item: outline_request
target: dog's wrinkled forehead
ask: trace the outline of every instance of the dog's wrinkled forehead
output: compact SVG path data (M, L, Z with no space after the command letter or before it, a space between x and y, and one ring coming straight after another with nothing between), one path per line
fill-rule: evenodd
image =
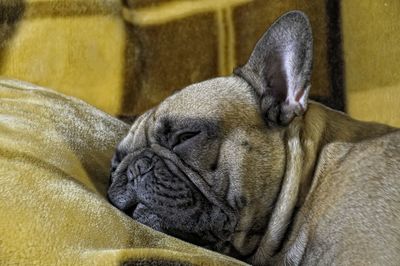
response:
M158 118L165 116L176 118L184 116L188 118L216 119L217 118L225 120L232 118L239 120L246 117L240 117L243 115L254 115L254 119L258 116L256 107L257 105L253 90L247 82L240 78L235 76L217 78L191 85L171 96L161 103L155 112L155 117Z
M213 124L219 127L220 130L226 132L232 129L245 126L251 126L264 123L260 115L256 97L254 90L246 81L239 77L232 75L233 76L212 79L191 85L181 90L164 100L160 105L138 117L127 136L121 142L118 146L118 152L137 150L148 146L152 143L158 143L154 138L159 129L165 126L166 121L170 122L170 126L184 130L186 125L189 131L195 121L197 125L206 124Z

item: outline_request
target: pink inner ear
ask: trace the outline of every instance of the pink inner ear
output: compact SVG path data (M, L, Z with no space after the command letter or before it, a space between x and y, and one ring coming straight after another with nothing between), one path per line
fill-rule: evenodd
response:
M297 102L299 102L300 98L304 95L305 89L306 88L303 88L299 90L296 95L295 100Z

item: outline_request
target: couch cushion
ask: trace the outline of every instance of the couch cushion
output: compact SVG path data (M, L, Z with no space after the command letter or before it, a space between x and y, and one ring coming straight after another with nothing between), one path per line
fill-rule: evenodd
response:
M176 265L240 265L238 261L195 246L155 231L134 221L108 203L105 197L108 180L109 162L116 144L129 129L127 125L78 100L68 97L28 84L17 81L2 79L0 84L0 264L45 265L61 264L78 265L114 265L122 263L146 265L162 265L167 262Z

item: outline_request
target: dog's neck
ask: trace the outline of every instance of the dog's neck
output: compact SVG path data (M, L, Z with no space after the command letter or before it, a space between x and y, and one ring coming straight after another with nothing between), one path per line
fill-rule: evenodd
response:
M344 113L333 110L315 102L310 102L308 110L302 120L298 122L302 124L299 137L301 144L301 150L303 151L302 166L300 181L300 189L299 196L297 200L297 205L300 206L304 203L305 199L309 193L310 188L314 178L315 170L320 162L321 153L325 150L328 145L336 143L345 143L349 145L371 138L375 138L396 130L397 129L382 124L358 121L353 119ZM338 160L343 156L339 151L337 154L330 154L330 162Z
M280 249L286 245L283 242L289 238L288 234L288 229L296 215L296 211L301 207L311 192L310 188L315 180L315 169L321 166L320 157L326 147L332 143L346 143L350 144L374 137L381 136L396 129L381 124L360 122L352 119L343 113L335 111L317 103L311 102L307 112L303 117L295 118L288 127L286 132L287 156L286 171L283 179L282 186L276 205L270 219L266 233L263 237L257 250L252 257L251 262L257 265L267 262L276 262L277 257L288 256L280 253ZM330 154L330 162L339 160L343 153ZM302 233L293 231L290 233L301 237ZM296 246L297 252L301 252L301 247Z

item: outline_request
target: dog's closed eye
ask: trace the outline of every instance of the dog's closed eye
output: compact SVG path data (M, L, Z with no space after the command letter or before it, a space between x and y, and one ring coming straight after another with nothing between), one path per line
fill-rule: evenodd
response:
M191 139L200 133L200 131L196 131L192 132L185 132L177 134L175 138L172 146L174 147L179 145Z

